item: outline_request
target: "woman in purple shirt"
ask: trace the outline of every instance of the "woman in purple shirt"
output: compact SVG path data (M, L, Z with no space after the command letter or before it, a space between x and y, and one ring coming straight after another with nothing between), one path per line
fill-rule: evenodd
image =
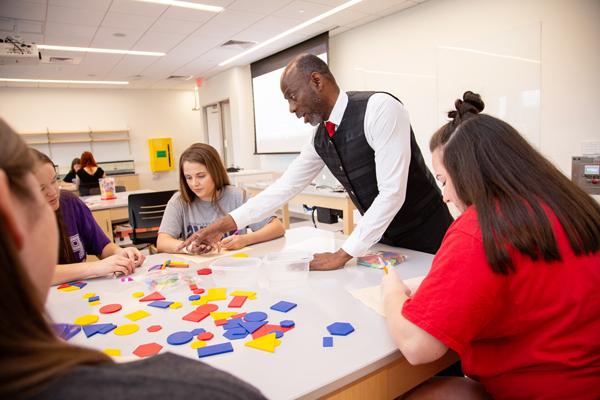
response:
M111 242L95 221L90 210L79 198L69 192L59 190L58 179L53 162L44 154L32 148L33 156L39 162L35 169L35 175L45 198L55 212L59 228L59 259L53 276L52 283L57 284L65 282L102 276L117 272L127 275L133 273L135 269L143 263L144 257L137 248L133 247L122 248ZM85 262L88 254L96 255L101 260L92 262Z

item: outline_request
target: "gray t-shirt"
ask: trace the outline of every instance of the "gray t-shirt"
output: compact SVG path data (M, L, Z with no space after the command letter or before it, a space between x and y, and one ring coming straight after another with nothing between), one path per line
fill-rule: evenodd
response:
M226 214L244 204L246 200L245 191L241 188L229 185L224 188L217 207L209 201L204 201L196 197L191 204L187 204L182 198L180 192L175 193L168 203L159 229L159 233L164 233L176 239L185 239L198 230L204 228ZM248 226L253 231L259 230L275 217L271 216L257 223ZM246 227L242 227L238 233L241 234L246 234ZM234 232L230 232L227 236Z
M265 398L258 389L226 372L219 370L204 363L169 353L165 353L141 361L119 364L80 365L46 385L38 394L33 396L29 400L49 400L53 399L68 400L110 400L115 399L176 400L205 399L218 400L237 399L241 400L248 399L264 400Z

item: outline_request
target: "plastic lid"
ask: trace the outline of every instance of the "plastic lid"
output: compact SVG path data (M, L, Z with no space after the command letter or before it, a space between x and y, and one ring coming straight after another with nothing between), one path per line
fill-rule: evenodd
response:
M291 251L285 251L274 253L269 254L265 256L265 261L274 262L310 262L313 258L313 254L303 251L289 250Z

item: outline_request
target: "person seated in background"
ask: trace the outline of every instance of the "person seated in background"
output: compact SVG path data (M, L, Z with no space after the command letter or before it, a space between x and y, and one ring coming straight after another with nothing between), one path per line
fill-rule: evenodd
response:
M135 246L122 248L111 242L94 219L91 212L84 202L72 193L59 189L57 176L52 159L32 147L31 151L36 162L34 172L43 195L48 203L55 213L60 235L60 243L58 263L52 278L52 283L56 284L78 280L104 276L111 273L131 274L143 263L144 257ZM92 262L85 262L88 254L96 255L100 260Z
M159 230L157 245L158 251L176 253L178 248L184 239L240 206L247 200L245 190L231 185L223 164L216 150L210 145L197 143L192 145L181 154L179 165L179 178L180 188L179 192L175 193L168 203ZM283 236L286 230L278 218L272 216L249 226L252 232L247 232L246 228L227 234L220 242L221 248L230 250L239 249L249 245L274 239ZM189 252L196 252L192 245Z
M81 162L80 158L74 158L71 163L71 167L69 171L65 176L63 179L64 182L69 183L75 183L74 180L75 180L77 175L76 176L77 171L81 168Z
M93 155L90 151L84 151L81 156L81 168L76 173L78 180L78 188L80 196L86 196L91 194L90 189L98 189L98 195L100 190L99 183L99 179L104 178L105 174L104 170L100 167L98 167Z
M430 271L413 295L393 270L383 278L382 292L389 331L403 354L411 364L427 363L442 357L449 348L461 357L464 372L469 377L435 377L408 394L406 398L429 398L460 399L492 397L496 399L600 399L600 295L600 205L566 177L525 140L514 128L502 120L480 113L485 106L479 95L467 91L448 115L453 120L436 131L430 142L434 170L443 187L444 201L454 203L462 214L450 227L435 257Z
M105 399L166 398L172 400L186 400L197 397L220 400L229 399L265 399L257 389L225 372L198 361L168 353L135 362L116 364L104 353L88 348L71 345L58 338L51 328L44 307L56 261L59 237L55 216L40 192L34 174L35 161L25 142L0 118L0 221L2 228L0 235L0 318L2 324L0 338L0 399L48 399L74 400L82 398L82 392L88 400Z

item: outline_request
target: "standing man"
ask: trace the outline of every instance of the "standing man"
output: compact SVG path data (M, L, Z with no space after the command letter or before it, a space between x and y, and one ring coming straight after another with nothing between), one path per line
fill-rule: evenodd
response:
M298 194L315 178L325 165L340 182L363 217L342 247L334 253L316 253L310 267L314 270L328 270L343 267L351 258L360 256L377 242L432 253L436 252L447 229L453 220L432 175L425 164L410 125L408 113L400 101L390 94L379 92L345 92L340 90L326 63L313 54L300 54L288 64L281 78L281 89L292 113L306 122L318 127L312 140L276 182L240 207L187 239L180 248L191 245L191 252L208 252L225 232L242 228L265 217Z

